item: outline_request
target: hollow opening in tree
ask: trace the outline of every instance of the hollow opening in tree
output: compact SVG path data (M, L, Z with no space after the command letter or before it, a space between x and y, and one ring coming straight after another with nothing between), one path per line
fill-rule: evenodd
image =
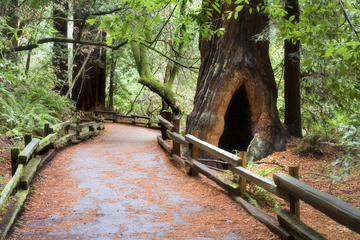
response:
M220 137L218 146L223 149L235 153L235 150L242 151L246 151L253 137L251 130L251 114L250 107L246 91L243 84L234 94L230 102L225 115L224 120L225 122L223 134Z

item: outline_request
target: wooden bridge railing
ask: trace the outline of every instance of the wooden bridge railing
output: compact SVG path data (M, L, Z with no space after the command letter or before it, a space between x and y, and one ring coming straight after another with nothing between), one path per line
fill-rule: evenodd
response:
M329 194L319 191L295 178L297 177L298 167L289 167L289 176L281 174L274 174L273 179L263 177L246 169L246 153L240 153L241 157L235 155L199 139L195 130L192 135L188 134L184 136L179 135L179 119L171 121L171 114L167 113L158 117L162 135L157 137L159 145L170 155L172 160L184 167L188 175L195 175L200 173L214 181L218 185L227 191L233 199L239 203L252 215L264 224L282 239L325 239L325 237L308 226L300 220L300 209L299 200L302 200L341 224L360 234L360 211L348 204ZM244 199L240 195L246 191L246 182L250 182L264 189L289 203L290 207L290 211L283 209L277 213L277 219L265 213L250 204ZM229 164L229 168L233 174L239 177L240 182L233 182L226 179L214 171L208 166L200 162L198 155L198 149L199 149L217 158L225 161ZM184 154L175 148L176 145L182 146ZM173 147L166 140L168 139L172 140Z
M0 211L3 211L4 206L7 206L6 211L1 223L0 228L1 234L0 239L5 239L7 234L14 223L29 193L30 184L36 173L41 167L55 156L56 150L70 143L76 143L98 134L100 130L104 129L103 122L88 122L84 123L67 121L51 126L47 122L44 126L43 137L42 139L34 138L29 134L25 135L25 148L20 152L19 148L11 148L11 160L12 176L11 180L7 183L0 196ZM9 197L14 194L13 198Z
M102 118L106 121L109 121L117 123L129 124L134 125L151 128L158 129L157 123L154 123L152 119L148 116L133 115L122 115L114 111L110 111L96 110L94 112L96 116Z

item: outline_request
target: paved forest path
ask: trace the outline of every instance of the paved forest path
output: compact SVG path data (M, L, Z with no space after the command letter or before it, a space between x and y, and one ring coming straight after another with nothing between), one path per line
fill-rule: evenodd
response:
M262 225L246 214L243 209L229 198L218 188L204 178L199 177L195 178L188 177L171 163L156 142L157 131L131 126L115 124L106 124L104 133L100 136L85 142L64 149L41 171L35 182L35 188L19 223L11 234L10 239L198 239L271 239L272 234Z

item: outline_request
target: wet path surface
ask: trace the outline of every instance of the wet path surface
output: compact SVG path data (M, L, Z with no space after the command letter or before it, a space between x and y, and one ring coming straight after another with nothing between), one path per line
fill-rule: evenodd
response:
M265 235L269 234L264 227L245 214L243 210L216 187L201 179L187 177L182 171L171 164L156 142L157 131L136 127L113 124L106 124L104 133L96 138L65 149L59 153L42 171L36 180L34 192L22 217L21 224L15 228L10 238L15 239L199 239L245 239L249 232L246 226L252 224L253 230ZM244 223L244 214L246 218Z

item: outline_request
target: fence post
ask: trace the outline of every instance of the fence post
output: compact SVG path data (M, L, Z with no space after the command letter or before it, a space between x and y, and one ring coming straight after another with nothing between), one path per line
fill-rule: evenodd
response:
M80 137L80 132L81 130L79 125L79 121L77 121L76 124L76 139L79 139Z
M162 113L161 111L161 115L162 117L170 122L171 122L171 114L172 113L163 111ZM161 131L162 139L164 140L168 139L167 138L166 129L167 131L166 127L165 127L161 125Z
M116 123L117 123L117 113L115 113L117 112L113 113L113 122Z
M290 212L295 215L299 220L300 218L300 203L299 199L294 197L290 195ZM297 179L299 179L299 166L289 166L288 172L289 170L289 175Z
M174 127L173 131L176 133L179 133L180 129L180 118L177 116L175 116L173 122ZM179 155L177 156L181 157L181 153L180 144L173 140L173 150L174 154Z
M18 165L18 156L20 152L19 148L11 148L11 168L12 176L14 175L17 169Z
M44 126L44 132L43 137L44 137L48 136L51 132L50 124L49 123L45 123Z
M241 194L244 194L246 191L246 178L241 178L240 181L240 186ZM241 152L242 167L245 168L247 167L247 152Z
M194 146L193 144L189 143L190 161L194 160L198 160L199 158L199 154L198 147ZM186 173L190 176L197 176L198 174L198 172L193 169L191 165L190 165L187 161L185 165ZM191 134L195 137L198 137L198 132L197 130L193 130ZM191 164L191 162L189 163Z
M25 134L24 137L24 143L25 145L24 146L28 145L32 140L32 135L30 134Z

